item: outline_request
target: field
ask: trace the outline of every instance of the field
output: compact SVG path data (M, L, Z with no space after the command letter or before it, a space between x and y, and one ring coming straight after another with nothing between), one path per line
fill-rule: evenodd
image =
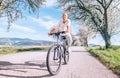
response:
M49 48L49 46L33 46L31 47L0 47L0 54L6 54L15 53L22 52L25 51L23 52L27 51L25 52L30 51L43 50L48 50Z

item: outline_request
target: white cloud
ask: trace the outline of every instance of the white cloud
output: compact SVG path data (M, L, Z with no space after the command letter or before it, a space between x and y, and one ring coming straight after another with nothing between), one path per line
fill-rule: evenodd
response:
M6 25L7 26L8 25L7 18L6 17L2 17L1 19L0 17L0 24L1 26L5 26Z
M35 33L36 31L32 29L25 26L24 27L16 24L11 24L10 30L11 29L13 28L21 31L32 33ZM4 26L8 27L6 26L8 26L7 18L3 17L5 18L1 18L0 20L2 28ZM6 32L5 29L0 28L0 32ZM7 29L6 28L6 30L7 30Z
M22 31L31 33L35 33L36 31L30 28L24 26L24 27L19 25L13 24L12 24L11 28L12 28Z
M5 30L2 28L0 28L0 32L4 32Z
M51 7L56 5L57 1L58 0L46 0L45 5L47 7Z
M55 24L59 22L55 19L49 16L45 16L40 18L39 19L31 17L30 18L41 26L47 28L45 29L50 29L52 26L57 25ZM45 20L43 19L47 19L47 21Z
M48 20L54 20L52 17L48 16L44 16L42 17Z

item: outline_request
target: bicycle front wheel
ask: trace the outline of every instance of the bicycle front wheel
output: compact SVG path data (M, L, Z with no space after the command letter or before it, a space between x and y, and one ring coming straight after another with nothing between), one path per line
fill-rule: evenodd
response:
M61 63L61 55L60 50L58 46L52 46L48 51L46 61L47 68L49 72L51 75L55 75L60 71Z

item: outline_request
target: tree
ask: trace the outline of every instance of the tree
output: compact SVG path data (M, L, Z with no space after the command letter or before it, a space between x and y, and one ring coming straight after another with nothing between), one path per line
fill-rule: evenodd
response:
M10 24L11 23L18 19L18 18L22 18L24 13L26 12L24 11L28 11L30 13L37 13L37 12L42 5L44 4L45 0L0 0L0 18L3 17L7 17L9 26L8 27L9 30Z
M108 22L109 20L108 24L109 28L108 26L108 32L110 35L111 38L112 36L118 34L120 32L120 28L119 15L118 16L119 12L120 11L116 11L111 8L111 9L108 10Z
M72 39L72 45L75 46L79 46L79 39L78 39L76 34L73 29L74 28L70 28L71 34L70 32ZM71 25L71 27L72 27L72 26Z
M79 41L75 34L71 34L72 38L72 45L75 46L79 46Z
M90 24L92 25L90 27L95 30L95 31L100 33L103 38L104 39L106 48L109 48L111 46L111 42L110 40L111 36L109 32L108 15L108 11L112 6L112 9L115 9L116 6L118 6L120 1L118 0L58 0L59 4L59 7L61 7L69 14L71 19L78 21L82 20L82 22L86 22L87 25Z
M89 26L82 25L84 26L80 27L79 32L77 35L79 36L79 39L82 45L84 46L88 46L88 41L96 35L96 32L95 34Z

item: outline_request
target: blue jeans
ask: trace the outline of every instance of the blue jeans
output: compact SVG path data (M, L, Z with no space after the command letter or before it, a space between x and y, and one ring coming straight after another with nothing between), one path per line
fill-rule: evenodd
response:
M66 38L68 47L70 47L72 44L72 40L73 42L71 35L72 34L64 34L66 35L62 35L61 34L60 39L62 42L64 37Z

